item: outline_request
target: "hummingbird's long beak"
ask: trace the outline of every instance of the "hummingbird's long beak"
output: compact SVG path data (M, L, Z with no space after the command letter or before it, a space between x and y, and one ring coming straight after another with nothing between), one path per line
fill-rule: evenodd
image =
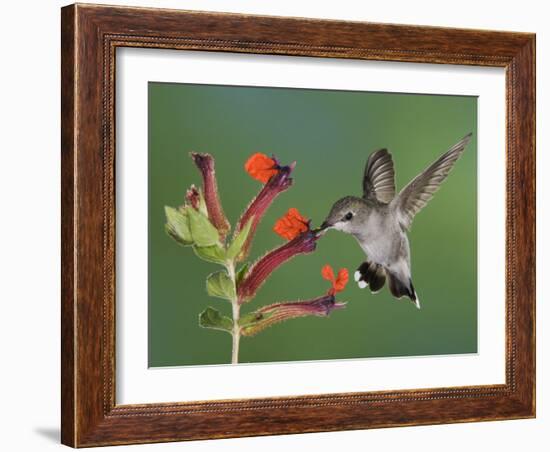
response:
M314 233L318 234L318 236L325 235L323 234L327 232L326 231L330 226L330 224L325 221L320 226L314 229L313 230Z

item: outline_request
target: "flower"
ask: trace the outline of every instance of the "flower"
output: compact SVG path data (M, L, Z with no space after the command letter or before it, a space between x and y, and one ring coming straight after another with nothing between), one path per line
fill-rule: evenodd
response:
M262 153L255 153L247 160L244 166L247 173L253 178L265 184L273 176L278 173L278 164L275 158L271 158Z
M235 235L246 225L249 219L253 217L251 228L248 235L245 243L240 254L241 259L245 257L248 253L256 230L263 216L271 204L278 195L288 189L292 184L293 180L290 176L295 166L295 162L287 166L280 166L276 159L273 159L277 164L276 174L270 177L266 184L262 188L258 194L251 202L241 217L235 229Z
M215 173L215 167L214 158L209 154L203 154L192 152L191 156L195 164L200 171L203 179L203 184L204 196L209 220L219 232L222 242L230 228L230 225L225 215L219 198L216 178Z
M251 299L259 288L271 273L282 264L299 254L305 254L314 251L316 247L316 241L319 237L311 231L306 231L287 243L273 250L265 255L253 264L244 280L239 285L237 291L239 303L243 303Z
M328 294L311 300L305 301L298 301L277 303L270 305L264 307L243 318L241 324L241 333L245 336L252 336L272 325L289 319L307 316L328 316L333 310L345 308L346 303L337 303L333 295Z
M285 215L276 222L273 229L278 235L288 240L292 240L301 233L309 230L310 221L303 217L296 208L290 208Z
M332 286L328 292L329 295L333 295L344 290L347 284L349 277L348 269L344 268L340 269L336 277L334 276L334 272L331 266L327 264L322 269L321 273L323 278L331 282Z
M191 185L191 186L186 192L186 197L185 195L186 200L195 210L199 210L200 202L200 198L201 196L199 191L195 185Z

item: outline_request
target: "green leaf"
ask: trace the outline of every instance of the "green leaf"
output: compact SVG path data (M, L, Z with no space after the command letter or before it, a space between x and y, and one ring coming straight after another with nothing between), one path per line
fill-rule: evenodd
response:
M246 224L237 234L233 240L227 251L227 255L228 259L234 259L240 252L249 234L252 225L253 217L251 217Z
M238 287L242 281L245 277L248 271L249 267L249 263L245 263L236 273L236 286Z
M208 217L208 212L204 196L201 189L200 188L198 189L199 195L199 212L203 214L204 216Z
M206 247L194 246L193 245L193 249L196 255L202 259L209 262L225 265L226 259L225 250L218 244Z
M165 230L168 235L169 236L178 243L183 246L189 246L193 243L191 242L187 242L180 237L169 224L165 224Z
M168 234L179 243L186 246L193 244L193 240L190 231L187 210L182 211L165 205L165 210L167 221L165 228Z
M207 307L204 311L200 313L199 318L199 325L204 328L214 329L218 330L225 331L231 334L233 327L233 321L229 317L221 315L219 311L211 307Z
M211 274L207 277L206 286L208 295L216 297L223 298L229 300L233 300L236 298L235 287L231 279L225 270L223 270Z
M214 245L219 242L219 235L217 230L210 222L206 216L192 208L188 208L187 213L189 228L193 242L200 247L206 247Z

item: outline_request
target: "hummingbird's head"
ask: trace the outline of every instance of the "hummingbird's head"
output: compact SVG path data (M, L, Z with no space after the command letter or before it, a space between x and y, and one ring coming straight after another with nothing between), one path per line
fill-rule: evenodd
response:
M331 228L351 234L359 234L362 230L362 225L366 215L368 207L366 202L361 198L351 196L347 196L336 201L333 205L327 217L320 227L321 230L326 230Z

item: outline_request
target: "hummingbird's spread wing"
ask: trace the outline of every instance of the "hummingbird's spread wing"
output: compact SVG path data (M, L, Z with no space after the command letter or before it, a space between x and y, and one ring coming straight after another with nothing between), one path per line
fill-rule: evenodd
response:
M382 149L375 152L370 155L366 164L363 181L363 197L368 200L376 201L388 204L395 197L395 182L393 161L390 153L386 149Z
M455 163L462 154L464 150L471 138L472 134L470 133L459 142L452 147L401 190L397 197L392 201L391 206L397 214L399 221L404 228L408 229L413 221L415 215L426 205L433 196L447 176Z

